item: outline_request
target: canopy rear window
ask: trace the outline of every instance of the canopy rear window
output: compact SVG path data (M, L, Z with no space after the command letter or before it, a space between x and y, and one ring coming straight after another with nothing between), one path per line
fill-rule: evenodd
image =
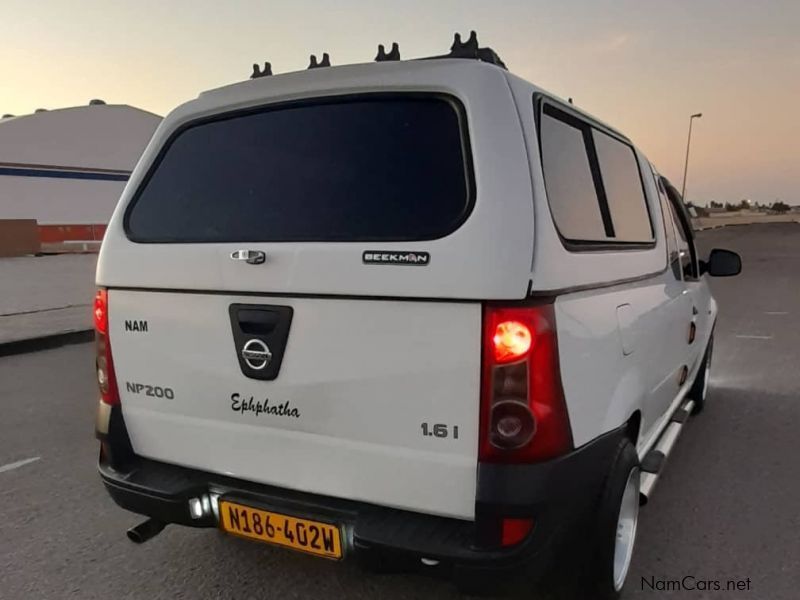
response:
M166 146L129 206L125 221L129 238L138 242L246 242L337 241L399 241L436 239L452 232L467 218L473 202L467 138L461 105L445 96L403 94L390 96L360 96L280 105L243 113L235 113L193 124L179 131Z

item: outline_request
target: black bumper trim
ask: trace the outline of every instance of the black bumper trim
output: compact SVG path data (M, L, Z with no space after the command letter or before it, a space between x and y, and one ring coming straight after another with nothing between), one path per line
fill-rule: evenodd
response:
M615 448L626 434L624 427L606 433L587 444L565 455L543 463L517 465L495 464L479 464L478 472L477 505L510 516L522 517L535 515L550 506L567 502L575 498L585 496L587 491L594 490L599 492L608 472Z
M475 522L434 516L344 499L299 492L159 462L135 456L123 466L114 467L101 455L99 472L111 497L122 508L166 522L196 527L217 527L216 517L192 519L188 507L188 499L210 493L235 501L276 512L343 524L348 533L344 538L352 541L346 552L396 553L439 560L457 568L488 568L493 570L515 568L546 551L565 526L576 523L578 515L584 513L596 500L607 472L614 448L625 433L620 428L561 458L534 465L479 464ZM487 528L496 531L502 517L528 517L534 520L533 532L519 545L509 548L497 547L498 538L482 534Z

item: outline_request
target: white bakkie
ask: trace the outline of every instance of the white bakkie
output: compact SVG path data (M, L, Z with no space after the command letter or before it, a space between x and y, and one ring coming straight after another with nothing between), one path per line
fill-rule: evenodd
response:
M370 64L330 67L325 61L305 71L276 76L256 67L252 80L203 93L165 117L129 180L105 235L98 263L95 314L100 401L97 420L102 480L118 505L150 518L127 533L133 541L146 541L170 523L210 527L331 559L356 558L372 568L446 569L464 590L496 592L522 572L538 576L552 553L584 565L574 585L595 598L615 598L623 587L635 541L638 507L647 500L687 418L705 405L716 309L704 276L738 274L739 256L719 249L701 260L682 198L623 134L509 72L494 51L478 46L474 33L466 42L457 36L449 55L402 62L396 47Z

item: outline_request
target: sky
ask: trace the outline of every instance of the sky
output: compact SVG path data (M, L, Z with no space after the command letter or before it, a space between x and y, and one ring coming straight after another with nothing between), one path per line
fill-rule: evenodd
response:
M328 51L334 64L365 62L373 59L378 43L398 42L404 59L446 53L455 31L477 30L481 44L493 47L514 73L579 106L628 135L658 168L678 186L682 181L689 114L704 113L694 124L686 199L702 204L712 201L800 202L800 0L616 0L483 0L477 1L425 0L339 0L335 2L229 0L225 2L205 0L0 0L0 114L29 114L39 107L52 109L86 104L91 98L135 106L163 115L201 91L248 78L254 62L271 61L275 74L306 68L309 54Z

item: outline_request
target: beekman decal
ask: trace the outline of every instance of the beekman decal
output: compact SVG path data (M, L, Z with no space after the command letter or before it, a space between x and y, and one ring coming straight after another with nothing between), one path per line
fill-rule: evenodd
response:
M430 254L426 252L398 251L380 251L374 250L372 251L364 251L362 258L364 264L381 264L402 265L425 266L429 264L430 260Z

